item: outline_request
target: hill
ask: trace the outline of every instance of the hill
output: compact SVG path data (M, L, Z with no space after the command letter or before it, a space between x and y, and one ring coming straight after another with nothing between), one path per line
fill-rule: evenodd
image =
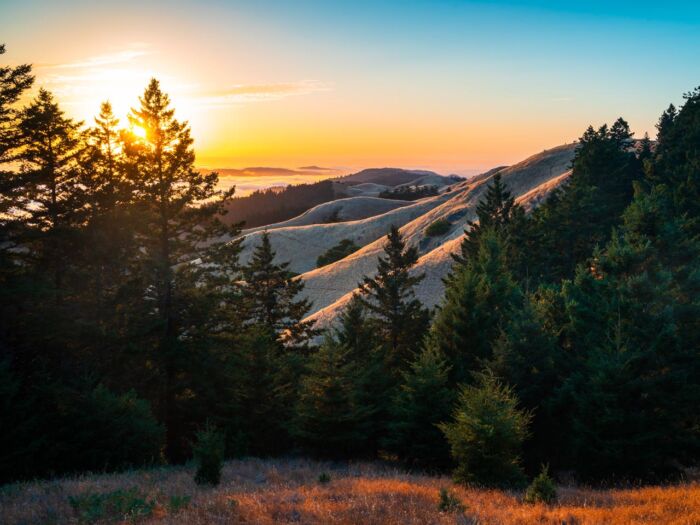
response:
M433 186L437 188L444 188L462 179L456 176L443 176L429 171L414 171L395 168L366 169L357 173L338 178L321 180L316 182L271 187L254 191L248 195L234 198L227 206L227 213L224 219L229 224L242 222L250 229L282 222L292 219L318 205L347 197L376 197L385 192L412 186ZM272 174L293 181L310 174L317 177L332 173L319 168L311 173L308 166L306 171L277 168L248 168L241 170L223 170L222 185L226 186L226 177L231 180L249 179L257 181ZM346 220L368 217L372 207L348 205L348 209L352 207L369 211L355 215L349 211ZM291 223L295 225L310 223L303 220ZM380 207L379 213L395 206Z
M336 180L348 184L358 184L365 183L382 185L387 186L412 185L435 185L442 186L463 180L463 178L453 175L447 176L443 176L431 171L423 170L409 170L397 168L373 168L363 170L359 172L341 177Z
M282 222L245 230L245 234L265 229L269 230L289 227L352 221L359 220L382 214L387 212L410 204L410 202L384 198L366 197L357 197L343 198L318 205L292 219Z
M418 216L402 221L402 217L385 215L375 218L388 229L391 224L399 226L408 243L418 247L421 258L413 271L426 274L426 279L417 287L417 294L420 300L429 307L435 306L441 297L443 289L442 279L446 276L452 263L451 255L457 252L467 221L475 219L475 210L483 192L496 172L492 171L487 174L459 183L440 196L425 200L425 211ZM324 326L334 318L338 311L347 302L363 275L372 275L376 268L377 257L382 253L384 239L382 235L353 254L333 264L307 272L300 277L306 282L305 294L313 303L313 311L310 318L317 320L320 326ZM549 193L566 179L576 145L564 145L537 154L515 165L498 171L510 190L527 209L537 206ZM449 230L438 236L426 236L425 229L439 219L449 222Z

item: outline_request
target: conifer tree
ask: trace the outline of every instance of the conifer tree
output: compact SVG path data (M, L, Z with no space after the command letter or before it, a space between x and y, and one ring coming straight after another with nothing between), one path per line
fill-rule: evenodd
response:
M311 323L302 321L312 306L306 299L296 299L303 290L304 284L302 280L294 278L288 269L289 262L274 264L275 253L271 245L269 235L266 231L262 233L260 245L256 246L249 263L243 270L245 282L244 294L251 319L255 322L266 327L281 338L287 344L303 346L315 334Z
M476 257L469 258L464 266L458 265L453 275L446 284L445 298L435 317L431 330L431 340L445 356L452 368L450 377L452 384L470 382L473 371L480 371L492 356L491 349L508 319L521 303L521 292L510 273L504 241L494 230L485 230L480 236L479 248Z
M559 406L553 403L566 376L571 373L571 365L566 353L558 346L556 337L548 327L547 310L550 306L546 290L541 290L525 298L521 309L513 311L504 324L501 332L492 347L493 355L488 365L489 369L506 384L511 385L523 408L532 412L531 435L524 448L524 462L528 470L535 471L544 463L557 463L561 445L567 440L566 414L559 412Z
M424 275L410 275L410 269L417 263L418 253L415 247L407 247L397 227L393 225L384 246L384 256L379 257L377 274L372 277L365 277L360 284L361 299L373 317L373 322L379 336L385 343L387 350L386 356L388 369L393 372L406 368L427 330L430 315L415 295L414 287L423 279Z
M403 380L400 388L392 403L390 421L385 446L405 461L428 468L438 468L447 464L450 459L447 444L438 424L448 421L451 413L454 396L452 391L448 386L448 364L435 346L429 346L420 353L413 362L409 371L403 372Z
M368 311L359 294L355 294L339 316L338 326L334 331L334 337L337 342L347 353L348 362L353 365L353 398L363 417L356 423L362 429L364 449L358 450L359 454L369 455L379 450L381 438L386 434L391 398L387 393L391 391L393 380L386 370L386 350L374 327Z
M678 113L674 105L670 104L668 108L662 113L656 126L657 130L657 141L660 145L663 144L662 148L665 147L665 143L667 138L671 132L671 129Z
M561 190L554 192L547 201L533 212L528 234L531 238L528 247L530 260L529 267L535 283L553 282L572 277L578 264L590 256L596 246L603 246L609 238L612 227L620 224L621 213L633 198L633 182L644 178L643 167L632 146L629 125L622 119L618 119L610 129L606 124L596 130L592 127L588 128L581 138L572 163L572 173Z
M519 408L517 399L510 388L501 384L492 374L487 373L477 376L476 384L462 388L452 421L439 425L449 443L452 457L456 464L454 476L456 482L489 486L508 486L519 485L525 480L520 463L520 456L523 442L527 436L530 414Z
M78 158L83 148L81 123L66 117L51 93L42 88L35 100L21 112L19 127L23 146L20 158L21 170L14 196L15 207L24 214L23 223L31 230L42 233L32 244L30 258L52 277L53 299L59 304L63 295L69 255L74 248L72 244L74 230L85 221L84 191L79 184Z
M359 294L355 294L340 313L339 317L338 328L335 332L335 336L340 344L348 351L350 360L354 362L365 363L372 358L372 353L376 350L378 342L377 338L368 319L367 310Z
M362 407L356 403L355 394L356 364L349 360L349 351L329 336L310 360L307 374L302 381L295 416L295 434L305 446L317 454L334 457L349 457L363 448L366 437L365 429L362 424L366 416Z
M461 245L461 254L457 258L458 262L465 263L470 257L474 257L478 251L480 235L484 230L491 229L498 232L506 232L507 227L520 207L516 205L514 198L503 182L500 173L496 173L488 185L484 196L480 199L476 209L477 221L468 222L469 229L465 231L465 237Z
M193 280L201 276L209 260L209 254L219 253L225 241L211 241L235 236L237 225L228 228L220 220L224 203L233 193L234 189L222 194L217 188L217 173L204 173L195 169L193 144L188 123L176 120L168 97L161 89L158 80L152 79L140 99L139 107L131 111L129 118L131 125L142 130L142 136L130 133L124 137L125 170L135 187L135 200L143 212L137 236L140 271L129 308L134 337L147 337L146 345L153 353L147 357L156 363L153 377L142 380L155 387L156 411L166 428L167 455L172 460L184 459L188 446L188 433L177 406L180 393L187 390L189 376L182 374L192 366L192 352L186 350L189 343L202 343L202 339L185 337L192 329L191 316L204 317L192 305L215 307L211 301L192 302L192 293L199 290ZM202 264L190 262L201 256ZM216 202L210 206L200 205L211 200Z
M696 236L700 230L700 178L698 167L700 160L697 145L700 138L700 86L694 90L684 95L685 102L677 114L674 108L670 108L662 116L659 123L659 139L654 166L656 182L668 185L673 190L673 200L677 215L687 214L688 219L685 227L690 236Z
M114 115L108 101L101 105L100 114L95 119L95 126L88 130L86 152L81 159L80 182L84 192L87 217L85 226L82 233L85 237L81 243L84 249L79 252L81 286L87 289L80 299L82 312L86 313L85 324L95 329L92 333L94 337L103 338L109 332L108 319L114 313L116 297L128 278L130 265L137 248L134 233L138 219L134 198L135 186L126 175L120 135L118 128L119 121Z
M653 244L643 236L615 233L605 250L596 253L589 269L580 268L574 281L562 288L569 322L564 328L565 341L577 359L575 372L569 379L565 388L573 393L572 432L575 463L585 477L611 476L639 478L667 474L673 463L687 464L700 443L695 432L697 417L690 407L696 405L700 376L697 361L697 315L699 304L697 298L698 282L696 270L676 274L663 266ZM693 299L686 295L690 288Z
M0 306L0 346L11 336L6 332L11 324L10 320L15 314L21 299L14 295L17 282L18 267L14 262L17 237L22 226L21 221L12 220L17 195L15 190L18 180L17 172L7 164L15 158L22 143L18 125L19 121L19 110L16 105L20 97L33 85L34 79L30 64L13 67L2 65L0 69ZM4 43L0 48L0 57L5 53Z
M18 110L16 105L22 94L32 86L34 81L30 65L25 64L13 67L9 66L0 66L0 166L12 160L21 142L18 126ZM6 53L5 45L0 43L0 56ZM7 174L3 174L3 180ZM4 195L4 190L0 195Z

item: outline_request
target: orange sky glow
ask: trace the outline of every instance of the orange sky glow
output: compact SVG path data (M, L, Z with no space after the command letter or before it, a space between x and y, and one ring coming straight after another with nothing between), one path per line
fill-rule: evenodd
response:
M205 5L187 1L140 3L126 0L117 6L77 0L65 4L33 0L3 5L0 29L10 63L33 62L39 85L54 92L67 113L90 124L102 101L109 99L122 122L151 77L156 77L171 97L178 117L191 123L199 166L215 168L257 166L299 167L313 164L347 170L381 166L433 169L445 173L470 173L517 161L546 148L576 140L589 124L598 125L624 115L638 135L654 134L654 124L662 109L693 87L696 71L682 52L699 39L692 26L649 26L643 19L620 26L615 18L535 10L500 11L469 2L439 6L421 2L383 7L361 2L352 9L321 3L261 2L260 7L238 2L212 2ZM636 52L623 58L610 56L607 36L622 39ZM663 54L664 60L651 69L641 62Z

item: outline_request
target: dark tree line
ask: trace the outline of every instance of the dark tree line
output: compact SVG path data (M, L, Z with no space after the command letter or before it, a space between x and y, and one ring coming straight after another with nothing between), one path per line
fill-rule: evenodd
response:
M427 186L406 186L385 190L379 193L378 197L388 199L412 201L431 196L434 196L438 194L438 187L431 185Z
M17 101L34 84L30 66L0 68L0 440L0 482L88 470L113 470L152 463L181 462L191 457L196 436L206 434L227 457L304 452L333 458L391 458L427 471L453 468L458 481L491 485L516 485L548 463L553 471L569 470L587 481L667 477L697 462L699 448L700 346L699 190L700 89L688 94L682 109L671 107L660 118L658 141L635 141L625 120L586 131L579 141L569 180L530 215L523 212L498 174L491 181L455 259L442 302L433 317L415 296L417 251L392 227L375 274L364 278L332 329L320 335L305 318L311 305L299 297L304 282L290 276L287 263L278 262L267 234L246 266L239 263L240 246L237 223L225 217L234 193L217 191L217 175L194 170L194 148L187 123L179 121L156 80L151 81L122 128L106 102L90 128L67 117L49 91L42 90L23 107ZM206 456L202 441L193 450Z
M227 213L222 219L229 224L244 222L247 228L266 225L291 219L320 204L344 197L345 194L336 190L332 180L323 180L315 183L291 185L281 189L273 188L258 190L245 197L233 197L225 206Z

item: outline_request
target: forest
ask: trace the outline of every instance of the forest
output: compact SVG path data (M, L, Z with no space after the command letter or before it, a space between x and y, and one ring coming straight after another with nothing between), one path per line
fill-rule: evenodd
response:
M292 277L285 263L277 263L267 235L247 264L240 264L240 220L256 221L242 215L226 220L235 192L217 190L217 174L195 170L195 151L188 123L181 121L156 79L150 81L125 123L117 121L107 101L91 124L68 118L54 95L43 89L23 103L34 82L31 66L0 67L0 428L0 483L89 471L102 472L199 460L199 481L216 483L222 458L298 456L391 461L416 471L451 472L458 483L490 487L521 487L531 479L567 472L588 483L677 479L700 458L700 148L700 87L686 94L681 108L670 106L659 117L657 138L636 140L625 119L587 129L581 134L568 181L530 214L517 205L500 177L495 176L466 231L439 309L430 312L415 298L414 289L424 276L411 271L419 256L395 227L388 232L376 274L368 275L332 330L321 333L305 318L310 306L300 295L305 283Z
M228 224L242 223L248 228L267 225L291 219L317 205L346 196L341 192L336 191L332 180L324 180L315 183L290 185L283 188L272 188L257 190L245 197L234 197L226 202L221 220Z

